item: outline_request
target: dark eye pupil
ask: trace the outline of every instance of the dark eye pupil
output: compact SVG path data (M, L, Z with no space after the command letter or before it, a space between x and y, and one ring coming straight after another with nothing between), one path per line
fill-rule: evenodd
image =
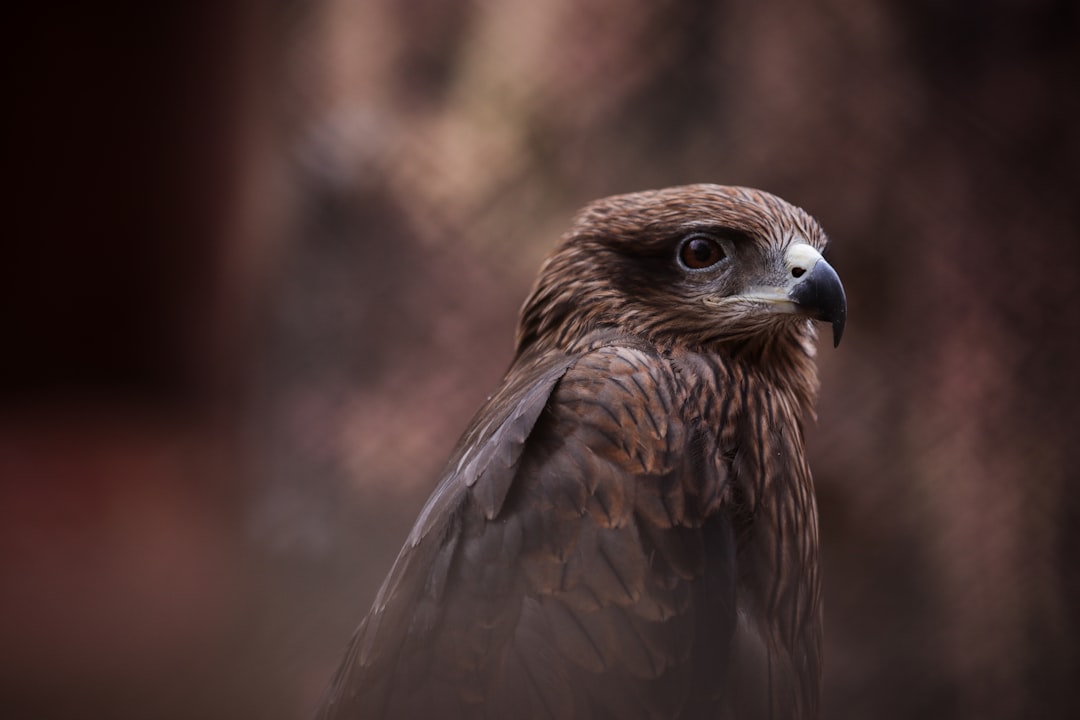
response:
M695 259L699 262L707 262L716 254L714 246L707 241L698 239L691 242L691 251Z
M683 246L681 254L681 260L688 267L692 269L702 269L714 265L724 257L723 251L715 240L705 237L694 237L687 241Z

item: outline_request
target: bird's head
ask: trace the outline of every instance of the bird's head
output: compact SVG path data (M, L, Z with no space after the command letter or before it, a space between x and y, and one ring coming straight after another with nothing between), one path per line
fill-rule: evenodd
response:
M518 336L518 354L533 346L572 348L595 329L610 328L661 344L709 347L730 352L765 352L769 347L793 344L808 350L814 336L811 319L831 323L835 344L839 344L846 317L846 297L836 272L821 256L828 240L817 222L804 211L771 194L752 189L701 184L623 195L599 200L584 208L543 266L535 288L523 307Z

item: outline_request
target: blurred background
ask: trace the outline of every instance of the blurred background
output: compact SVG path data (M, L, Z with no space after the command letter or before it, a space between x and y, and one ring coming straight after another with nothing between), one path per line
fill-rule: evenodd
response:
M842 347L820 349L823 390L809 441L822 518L827 630L824 718L1080 718L1080 489L1080 119L1080 6L1070 0L959 2L848 0L751 2L375 0L168 2L24 7L8 20L5 244L0 266L0 712L6 717L307 718L462 429L509 363L517 311L542 258L582 203L614 193L701 181L759 186L814 213L832 237L829 257L847 285L851 315Z

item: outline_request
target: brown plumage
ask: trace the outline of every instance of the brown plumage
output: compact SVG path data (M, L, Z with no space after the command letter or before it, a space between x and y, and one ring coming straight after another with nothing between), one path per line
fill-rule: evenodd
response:
M803 426L817 390L813 318L831 321L838 343L847 311L840 280L820 255L827 239L813 218L773 195L749 189L698 185L607 198L585 208L549 259L522 311L515 360L497 391L481 409L460 442L345 657L320 707L320 718L803 718L816 716L821 674L822 626L816 507L803 444Z

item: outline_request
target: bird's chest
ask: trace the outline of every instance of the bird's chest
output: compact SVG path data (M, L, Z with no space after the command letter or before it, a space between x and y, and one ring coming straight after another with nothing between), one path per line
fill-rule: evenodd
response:
M731 509L736 541L737 605L748 618L756 619L778 645L795 650L796 646L813 639L820 616L819 555L817 513L809 474L802 463L796 463L790 468L759 467L756 462L744 462L734 467L730 479Z
M706 461L714 463L725 490L710 522L730 523L734 542L735 615L729 656L739 659L728 666L729 704L721 717L770 717L778 707L791 709L789 717L802 717L812 705L820 678L821 622L817 513L809 469L806 465L799 421L786 404L768 392L739 392L739 387L727 402L713 402L714 415L703 416L716 438Z
M717 400L702 407L704 421L714 433L710 458L724 487L717 511L733 524L736 546L737 607L745 622L758 626L767 643L794 653L815 651L820 637L820 596L817 511L810 472L805 457L800 420L797 409L783 394L751 379L718 388Z

